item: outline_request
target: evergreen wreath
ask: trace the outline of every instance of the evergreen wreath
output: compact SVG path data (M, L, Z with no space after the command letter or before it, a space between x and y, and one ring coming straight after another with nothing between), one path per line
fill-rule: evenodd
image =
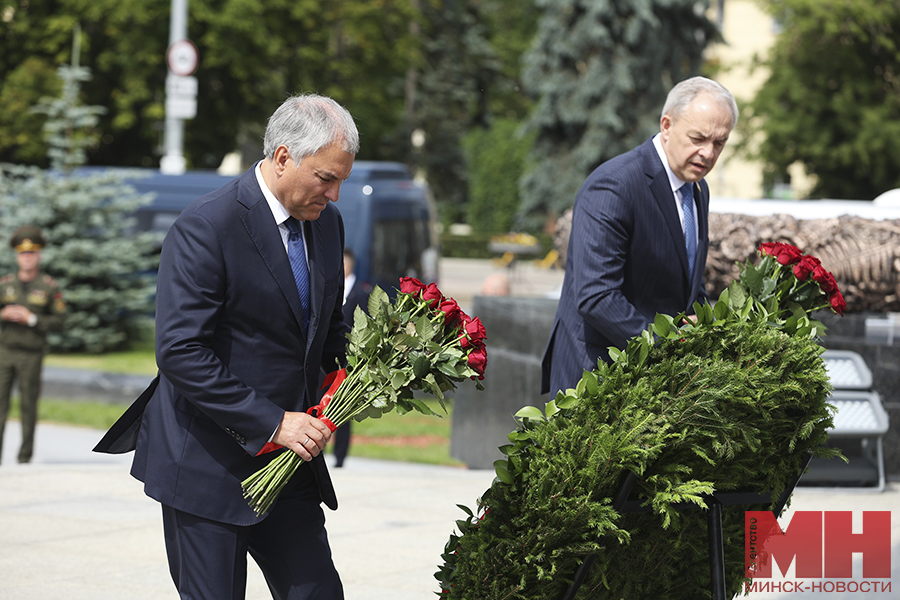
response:
M813 258L786 244L762 244L760 265L743 264L740 275L712 306L695 304L696 323L683 324L684 316L657 315L653 324L622 351L613 350L611 364L600 362L596 371L586 372L576 388L560 392L544 409L525 407L516 414L520 424L500 449L507 458L495 462L496 479L478 502L478 512L459 506L466 514L448 540L436 578L441 582L440 598L476 600L550 600L563 597L584 557L595 554L595 562L577 596L581 599L697 599L711 596L706 519L704 510L679 511L676 505L690 502L705 510L705 495L728 490L771 492L776 499L808 455L838 457L838 450L823 448L835 409L826 401L831 390L817 341L825 327L809 315L823 307L841 313L843 299L832 276ZM728 507L722 512L726 578L729 594L738 593L745 580L743 510L772 510L770 505ZM612 498L629 470L639 478L632 496L651 509L645 513L621 514L611 507Z

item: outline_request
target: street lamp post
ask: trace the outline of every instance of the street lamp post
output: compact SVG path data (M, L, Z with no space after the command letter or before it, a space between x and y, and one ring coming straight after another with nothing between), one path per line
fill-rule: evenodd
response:
M165 132L165 153L160 162L160 172L167 174L183 174L185 170L185 159L183 155L183 138L184 120L193 118L196 114L197 80L191 76L197 67L198 59L196 47L187 39L188 0L171 0L171 6L169 46L167 50L166 107Z

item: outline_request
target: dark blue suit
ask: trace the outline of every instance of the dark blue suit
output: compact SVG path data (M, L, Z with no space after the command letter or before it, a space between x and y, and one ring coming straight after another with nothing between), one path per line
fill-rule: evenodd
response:
M585 370L595 370L598 359L609 360L607 347L623 348L629 339L641 333L658 313L676 315L684 311L691 313L693 301L706 299L703 276L708 249L708 220L709 190L704 180L693 186L698 219L698 245L693 278L689 281L686 248L674 197L664 166L649 139L642 145L599 166L586 180L577 194L572 216L572 225L561 298L543 363L542 393L574 388Z
M272 459L277 453L256 457L280 423L285 411L303 411L315 397L321 367L331 370L343 359L348 328L342 317L343 275L343 225L339 212L330 204L317 220L304 222L310 271L311 313L308 331L303 331L301 302L278 226L251 169L237 180L197 200L182 213L169 232L162 248L157 299L156 353L160 374L159 384L143 412L131 474L143 482L146 493L170 509L231 526L249 526L271 517L273 539L261 541L266 546L292 535L276 524L282 497L303 500L313 511L288 511L318 513L313 519L322 521L320 500L334 510L338 505L322 455L300 469L269 516L257 517L242 496L241 482ZM208 580L230 575L211 572Z

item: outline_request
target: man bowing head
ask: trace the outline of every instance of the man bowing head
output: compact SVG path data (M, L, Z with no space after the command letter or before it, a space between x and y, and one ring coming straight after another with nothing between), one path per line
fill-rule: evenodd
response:
M320 370L331 371L344 363L347 326L342 317L344 229L340 214L331 204L338 201L342 182L349 176L359 145L358 131L350 114L332 99L316 95L290 97L270 116L264 139L265 158L233 182L196 200L178 218L163 243L159 272L156 321L156 354L160 375L140 422L132 474L144 483L145 492L162 504L164 531L171 575L182 598L218 600L245 597L247 553L253 556L263 572L274 599L343 599L342 585L331 559L321 502L335 510L337 503L322 453L331 436L330 429L304 411L315 403ZM294 452L310 463L300 468L268 513L257 516L242 495L241 482L268 463L279 452Z

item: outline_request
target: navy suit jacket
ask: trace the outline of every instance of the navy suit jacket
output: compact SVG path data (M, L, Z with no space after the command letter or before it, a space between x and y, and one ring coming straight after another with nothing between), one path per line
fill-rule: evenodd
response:
M542 367L542 393L574 388L585 370L595 370L598 359L609 360L608 347L624 348L628 340L642 332L658 313L674 316L682 312L692 313L693 301L706 299L703 277L709 244L708 237L709 190L704 180L694 185L694 193L698 216L698 242L693 278L689 280L686 248L673 193L666 172L651 139L631 151L607 161L594 170L581 187L575 201L562 293Z
M308 331L303 332L301 302L278 227L256 180L253 168L241 177L194 202L177 218L162 247L157 296L156 354L160 372L159 383L146 405L138 435L132 474L144 483L146 493L162 503L204 518L237 525L255 524L259 520L242 496L241 481L272 460L277 453L256 456L275 431L285 411L304 411L315 397L320 368L333 369L344 360L347 327L342 318L343 274L343 225L339 212L329 204L317 220L304 222L310 272L312 307ZM321 499L333 510L338 504L321 454L297 476L315 478Z

